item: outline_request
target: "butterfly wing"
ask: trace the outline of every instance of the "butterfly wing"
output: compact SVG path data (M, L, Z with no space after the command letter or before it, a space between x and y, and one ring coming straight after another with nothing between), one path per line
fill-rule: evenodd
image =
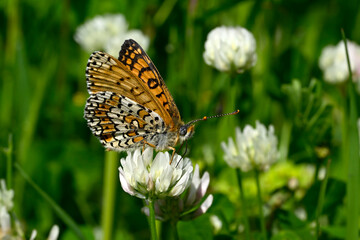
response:
M151 60L139 45L134 40L126 40L120 52L119 60L103 52L94 52L90 57L87 65L86 72L87 84L89 93L92 94L104 91L108 91L113 92L128 98L141 105L157 113L163 120L169 129L177 129L178 125L182 123L179 112L163 80Z
M148 141L153 138L153 136L165 130L164 122L157 113L139 104L128 98L109 91L93 93L88 99L85 107L85 111L84 115L87 121L89 127L95 136L99 138L101 142L107 149L111 149L119 151L128 150L143 146L144 140Z
M165 122L173 122L173 127L177 127L181 122L180 114L176 105L169 91L166 86L164 81L157 69L153 63L150 58L142 48L135 40L129 39L124 42L120 51L118 60L119 59L122 64L136 76L140 80L144 87L148 88L152 95L156 97L153 99L157 102L166 110L167 114L163 115L162 116Z

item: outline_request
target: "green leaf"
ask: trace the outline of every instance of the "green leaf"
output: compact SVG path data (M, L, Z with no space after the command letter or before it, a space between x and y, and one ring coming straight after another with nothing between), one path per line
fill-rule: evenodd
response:
M182 221L178 223L178 230L179 238L182 239L203 240L213 239L212 232L213 230L210 222L208 213L204 215L199 217L192 221Z
M342 226L324 226L320 228L322 229L322 231L335 238L344 239L345 239L346 235L346 228Z
M230 222L233 220L235 211L235 207L234 206L231 202L226 195L218 194L213 194L214 198L213 203L208 212L216 215L224 220L229 223Z
M80 238L70 229L66 229L63 233L61 229L60 228L61 235L61 239L64 240L77 240ZM80 226L80 229L84 235L85 239L92 240L94 240L94 228L93 228L89 226ZM100 232L100 229L99 230Z
M333 178L329 178L326 191L324 204L322 213L325 213L329 215L335 214L337 207L341 205L343 201L345 194L345 183L339 180ZM316 182L308 191L303 199L303 203L307 212L308 220L313 220L315 216L316 208L316 204L313 202L317 202L319 191L320 193L320 183Z
M285 230L281 231L272 237L271 240L301 240L301 239L295 232L288 230Z
M301 228L305 226L306 224L297 217L293 212L282 210L278 210L277 217L278 220L281 227L282 228L288 229Z

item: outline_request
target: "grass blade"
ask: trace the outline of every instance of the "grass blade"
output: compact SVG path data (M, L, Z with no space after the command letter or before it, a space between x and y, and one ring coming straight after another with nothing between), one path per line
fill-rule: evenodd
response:
M75 234L80 238L78 239L86 239L80 229L75 222L58 204L46 193L33 181L21 167L18 163L13 164L15 167L26 181L34 188L45 201L49 203L49 205L53 208L56 213L64 222L67 226L73 230Z
M359 139L357 125L357 121L358 115L357 110L356 95L354 85L352 78L352 74L347 45L347 43L344 31L342 29L342 34L345 45L346 54L349 72L349 79L347 87L348 97L349 106L346 108L348 116L347 133L347 139L343 139L343 141L347 141L348 172L347 187L347 239L359 239L358 233L359 219L358 212L359 214L359 187L360 189L359 178L360 167L359 160Z

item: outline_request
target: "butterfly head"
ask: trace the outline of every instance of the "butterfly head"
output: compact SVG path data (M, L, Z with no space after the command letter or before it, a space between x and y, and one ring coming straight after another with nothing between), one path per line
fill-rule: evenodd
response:
M194 133L194 123L193 125L190 121L190 123L182 125L179 129L179 134L180 140L181 142L185 141L190 138L191 138Z

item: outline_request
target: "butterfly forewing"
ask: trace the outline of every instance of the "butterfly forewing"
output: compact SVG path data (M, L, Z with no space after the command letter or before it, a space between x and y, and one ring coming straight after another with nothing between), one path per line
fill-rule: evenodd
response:
M149 109L151 109L159 114L162 115L167 113L158 102L154 101L154 97L138 82L141 81L118 60L108 54L101 52L94 52L89 59L86 71L88 90L90 94L92 94L103 91L110 91L126 97Z
M133 40L126 40L122 47L119 55L119 59L122 64L136 76L140 79L141 82L145 89L148 89L152 96L155 96L155 100L166 110L167 114L161 115L166 123L170 123L171 128L177 127L181 122L180 114L175 103L162 78L160 74L151 60L144 50L142 49L140 45Z
M161 77L158 73L154 65L144 51L141 49L141 54L138 52L130 54L134 59L127 58L125 65L117 59L106 53L97 51L92 54L89 59L86 71L88 90L90 94L102 91L111 91L127 97L149 109L153 110L159 114L170 129L177 127L177 124L181 123L179 112L174 102ZM127 40L123 45L119 58L122 58L122 53L126 54L135 49L127 43L131 40ZM145 57L150 62L151 68L144 59Z

